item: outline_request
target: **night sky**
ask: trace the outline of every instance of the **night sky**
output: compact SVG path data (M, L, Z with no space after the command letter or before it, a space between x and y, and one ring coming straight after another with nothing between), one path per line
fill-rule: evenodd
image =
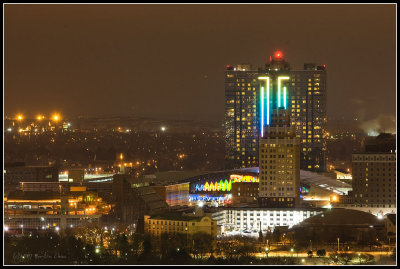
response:
M5 77L4 102L6 116L12 117L19 113L33 117L39 113L48 114L57 111L67 117L84 116L109 116L113 115L197 120L224 121L224 68L226 64L251 63L254 67L263 66L276 49L281 49L294 70L302 68L305 61L328 65L328 117L359 117L361 121L374 120L381 117L394 119L396 108L396 28L395 5L370 5L5 5L4 33Z

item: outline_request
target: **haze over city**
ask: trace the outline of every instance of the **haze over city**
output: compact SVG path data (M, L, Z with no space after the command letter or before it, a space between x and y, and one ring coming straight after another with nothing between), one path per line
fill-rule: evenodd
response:
M58 111L67 117L82 116L107 116L111 115L179 119L196 119L222 122L224 113L223 107L224 89L223 73L225 65L235 63L251 63L255 68L263 67L275 50L282 50L287 61L295 68L301 68L304 62L315 62L328 65L329 96L327 110L328 117L352 119L357 116L361 121L369 121L381 118L389 119L394 127L396 93L395 88L395 9L389 5L174 5L45 5L5 5L5 87L4 91L6 116L12 117L18 113L33 115L40 113Z

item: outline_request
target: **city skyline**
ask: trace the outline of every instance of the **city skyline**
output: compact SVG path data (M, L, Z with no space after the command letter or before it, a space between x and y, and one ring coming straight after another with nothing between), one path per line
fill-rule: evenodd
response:
M254 66L263 66L276 49L281 49L293 69L300 69L305 61L326 65L329 72L327 118L358 118L361 123L387 122L394 127L395 111L395 11L392 5L169 5L8 5L5 8L5 72L5 115L11 117L19 113L26 115L56 111L68 117L81 116L113 116L162 117L176 119L191 119L223 122L224 82L223 75L226 64L250 63ZM281 13L286 14L285 20L279 19Z

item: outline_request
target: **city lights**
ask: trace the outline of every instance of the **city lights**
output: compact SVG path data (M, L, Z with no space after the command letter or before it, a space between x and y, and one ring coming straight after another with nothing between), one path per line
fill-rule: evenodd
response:
M56 122L60 120L61 118L62 117L58 114L54 114L52 117L53 121L57 121Z
M92 8L76 4L67 8L45 5L18 5L5 9L6 25L5 77L3 125L3 209L4 265L70 265L74 266L113 265L223 265L227 266L268 265L397 265L397 175L397 138L395 101L397 81L394 74L395 38L396 4L352 5L277 5L206 5L195 11L192 4L169 8L165 5L99 5ZM322 62L335 67L331 71Z

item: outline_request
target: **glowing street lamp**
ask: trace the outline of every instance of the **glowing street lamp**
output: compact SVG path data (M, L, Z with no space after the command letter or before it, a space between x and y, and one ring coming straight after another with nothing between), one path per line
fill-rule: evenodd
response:
M57 122L57 120L58 122L61 118L59 114L54 114L52 118L53 120Z

